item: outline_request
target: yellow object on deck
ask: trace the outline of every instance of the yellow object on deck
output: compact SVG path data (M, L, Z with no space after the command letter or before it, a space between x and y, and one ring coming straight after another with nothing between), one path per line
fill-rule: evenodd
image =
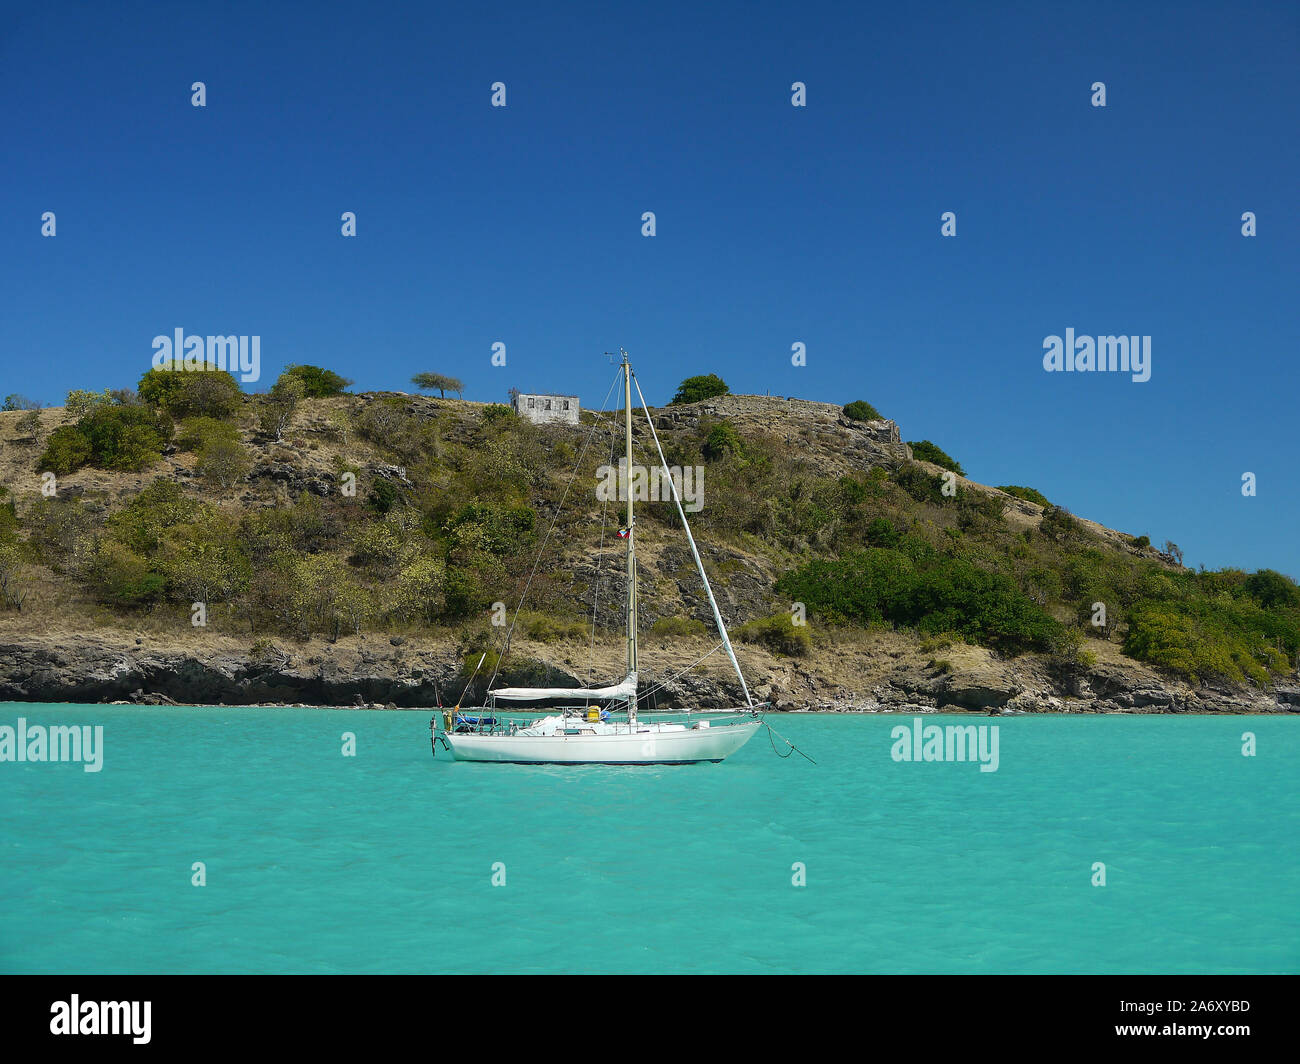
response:
M595 722L599 721L599 707L588 707L586 718L588 722Z

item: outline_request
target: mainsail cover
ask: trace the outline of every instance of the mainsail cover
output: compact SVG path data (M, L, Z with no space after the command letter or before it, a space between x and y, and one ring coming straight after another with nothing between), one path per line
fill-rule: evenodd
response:
M608 687L590 689L578 688L500 688L489 692L490 697L500 700L535 702L554 700L569 700L581 702L611 700L626 700L635 697L637 689L637 672L632 672L620 683Z

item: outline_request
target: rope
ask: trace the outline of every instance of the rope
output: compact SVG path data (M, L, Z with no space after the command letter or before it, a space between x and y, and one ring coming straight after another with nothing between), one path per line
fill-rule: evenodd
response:
M680 671L649 688L645 693L638 696L637 701L643 701L652 694L665 688L667 684L689 671L722 648L723 643L719 642L707 653Z
M813 764L817 764L812 758L778 733L766 722L765 717L760 717L760 721L768 732L773 752L783 759L789 758L791 754L796 752ZM774 737L779 738L789 747L789 751L783 754L777 749Z
M793 748L782 755L777 748L773 736L772 729L764 724L768 733L773 752L777 754L777 756L783 759L786 759L792 756Z

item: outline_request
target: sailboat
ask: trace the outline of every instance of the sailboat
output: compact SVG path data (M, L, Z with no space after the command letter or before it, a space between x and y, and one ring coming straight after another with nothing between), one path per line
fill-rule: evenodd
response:
M455 760L510 763L647 765L719 762L741 748L763 724L758 713L765 703L755 703L733 649L672 476L665 475L711 607L720 640L740 682L746 705L730 710L731 720L696 719L685 721L641 720L638 715L638 686L636 522L631 477L633 466L633 389L634 385L665 474L669 472L660 441L626 351L621 350L627 470L626 526L619 533L626 543L627 591L626 610L627 672L621 681L602 687L572 688L489 687L485 706L462 711L459 705L434 717L430 727L434 746L440 742ZM523 720L504 716L503 711L522 706ZM546 715L527 717L528 709L548 708Z

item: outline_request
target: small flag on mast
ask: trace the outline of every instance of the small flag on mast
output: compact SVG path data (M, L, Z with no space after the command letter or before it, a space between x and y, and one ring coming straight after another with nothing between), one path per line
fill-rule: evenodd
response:
M630 528L624 527L618 530L617 534L619 538L627 538L630 534Z

